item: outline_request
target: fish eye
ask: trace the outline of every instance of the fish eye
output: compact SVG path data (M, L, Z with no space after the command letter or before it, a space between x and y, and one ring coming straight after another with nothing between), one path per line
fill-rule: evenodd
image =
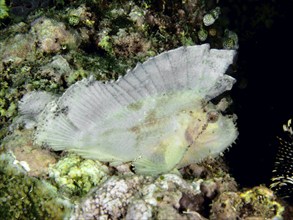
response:
M214 123L218 120L219 116L219 113L216 111L211 111L207 113L207 118L208 122L213 123Z

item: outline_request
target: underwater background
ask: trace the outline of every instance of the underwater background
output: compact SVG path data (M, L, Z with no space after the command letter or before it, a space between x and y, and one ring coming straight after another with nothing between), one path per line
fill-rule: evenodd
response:
M239 77L236 87L232 90L232 94L235 105L234 110L238 117L239 138L237 142L226 155L231 171L239 182L245 186L250 186L262 183L269 183L277 150L278 142L275 136L282 136L282 125L286 123L288 119L292 117L292 110L290 102L292 91L292 79L291 58L290 54L293 48L289 31L292 24L293 18L292 12L293 8L293 1L244 1L219 1L226 6L230 24L232 29L236 31L239 37L238 64L238 68L237 73Z

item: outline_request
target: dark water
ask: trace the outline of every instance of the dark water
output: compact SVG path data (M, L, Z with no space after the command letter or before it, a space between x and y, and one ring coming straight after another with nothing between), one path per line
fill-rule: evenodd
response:
M277 145L276 136L282 133L282 124L286 122L289 118L293 116L293 109L292 105L293 99L293 55L293 37L290 33L293 28L293 1L240 1L239 5L236 1L225 1L227 7L231 9L226 12L231 21L230 25L238 34L240 38L239 46L238 71L236 78L238 78L238 83L232 92L235 108L234 112L238 115L239 138L236 143L226 155L232 174L242 186L251 186L263 183L269 183L270 178ZM261 16L265 17L263 21L257 23ZM267 14L267 18L261 14Z

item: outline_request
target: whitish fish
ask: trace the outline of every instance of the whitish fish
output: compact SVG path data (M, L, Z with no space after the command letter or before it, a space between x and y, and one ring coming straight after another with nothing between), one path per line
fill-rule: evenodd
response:
M272 184L270 186L280 197L288 199L288 201L293 202L293 133L291 119L289 119L286 125L283 125L283 129L284 133L282 137L278 137L279 143L275 164L273 172Z
M37 124L35 139L37 143L46 145L55 150L64 150L74 152L84 157L117 164L128 162L133 162L137 173L155 175L196 162L200 161L208 156L215 157L225 150L236 138L238 133L231 116L225 116L209 101L223 92L232 88L235 79L225 73L228 67L233 61L235 51L210 49L208 44L203 45L183 47L168 51L148 60L142 64L138 63L136 67L115 82L103 83L90 78L79 81L73 85L59 98L49 102L41 113L37 115L38 111L32 111L30 107L34 100L44 107L44 103L38 96L46 97L46 100L52 100L43 93L34 92L26 96L21 103L20 112L35 117Z

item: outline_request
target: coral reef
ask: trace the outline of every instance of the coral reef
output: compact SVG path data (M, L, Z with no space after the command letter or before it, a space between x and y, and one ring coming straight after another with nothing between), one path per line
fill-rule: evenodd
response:
M201 219L205 219L209 214L208 210L203 207L207 207L211 200L215 196L217 191L221 188L221 184L212 180L208 181L201 179L195 179L192 181L187 181L175 174L166 174L156 178L147 177L132 175L133 176L112 177L97 189L87 196L81 203L77 205L71 219L90 218L98 218L115 219L119 218L132 219L192 219L196 218ZM232 187L224 190L229 190L236 189Z
M75 207L75 211L71 219L78 219L85 218L83 219L100 218L102 217L115 219L125 216L130 199L134 197L135 193L137 193L141 188L142 183L146 181L144 177L140 176L122 177L113 176L106 182L93 192L79 204Z
M193 164L180 170L183 178L170 173L157 178L134 175L126 165L127 174L121 174L122 167L113 168L95 161L82 159L71 154L61 156L38 146L32 145L31 131L22 130L21 124L13 130L13 134L3 139L7 135L8 127L17 114L18 102L27 92L37 90L60 94L77 81L92 75L98 80L113 80L122 75L139 61L144 61L149 57L179 46L208 43L214 48L236 49L238 45L238 38L236 34L227 29L229 23L224 17L226 12L213 1L102 1L56 1L53 8L39 8L45 4L49 5L48 1L11 1L16 4L11 7L12 15L23 11L23 23L11 18L15 23L8 23L10 19L1 20L0 55L0 141L3 142L0 152L0 219L24 218L29 219L63 219L71 215L73 199L77 205L71 218L77 218L83 216L111 218L117 217L130 219L143 218L165 219L171 215L178 219L196 219L238 217L272 218L281 219L282 208L270 191L262 186L237 193L236 183L221 167L219 163L210 164L205 161L201 165ZM266 14L270 17L274 12L269 8L263 10L259 7L254 7L259 20L251 20L250 28L244 27L239 32L252 37L250 30L256 23L262 23ZM7 6L0 0L0 13L7 15ZM34 126L35 113L32 117L20 120L31 120L30 129ZM102 167L101 171L92 173L88 166L96 170ZM107 175L113 175L107 181L103 182ZM23 2L29 2L31 7L27 7ZM265 25L270 25L273 20L269 20ZM231 22L242 22L241 18ZM70 201L64 198L63 195L70 197ZM108 173L109 169L117 171ZM56 31L58 38L53 37Z
M38 146L32 145L32 139L31 130L15 130L13 133L5 138L1 146L0 163L0 187L1 191L0 196L0 213L1 219L35 218L46 219L63 219L70 214L72 207L72 201L66 198L80 196L88 192L91 188L100 184L107 178L108 172L108 168L97 161L86 160L74 155L70 155L57 161L57 156L46 149L42 149Z
M26 61L32 61L34 60L43 53L56 53L61 50L77 48L79 44L78 35L73 31L68 31L63 23L44 17L40 17L33 22L30 26L30 30L26 33L19 33L12 37L7 38L3 41L1 43L2 46L0 50L1 54L0 70L3 71L4 67L8 66L12 67L20 64Z
M201 171L196 175L204 175L203 178L196 177L188 180L182 178L175 174L165 174L155 178L132 175L128 176L112 177L99 187L88 195L76 206L71 219L87 219L96 218L115 219L119 218L132 219L235 219L239 218L248 219L252 218L269 219L281 219L284 209L282 205L276 201L276 198L271 190L263 186L256 187L242 192L237 192L236 181L220 169L215 174L207 170L209 166L216 165L215 162L210 162L200 167Z
M275 199L273 192L262 186L247 190L243 192L237 192L237 185L234 179L229 176L222 161L210 159L199 164L193 164L180 170L183 178L175 174L166 174L158 177L138 176L129 171L119 171L125 174L115 175L111 170L113 176L106 179L110 173L107 167L96 161L82 159L78 156L71 154L64 156L56 164L56 156L49 152L36 146L31 146L31 131L16 131L5 139L1 150L0 161L0 215L2 219L20 218L61 219L101 218L110 219L124 218L129 219L164 219L172 217L174 219L226 219L240 217L252 217L281 219L283 208ZM50 177L46 180L42 179L46 174ZM74 201L75 207L71 205Z
M35 60L36 59L35 52L36 48L35 44L35 40L32 35L28 34L16 34L15 36L11 38L7 38L4 42L0 42L2 43L1 52L1 70L3 71L6 65L10 64L17 65L21 64L24 60L31 61ZM12 45L8 47L3 45Z
M67 72L68 76L71 72L66 60L59 58L58 59L53 57L50 66L42 53L56 53L67 48L78 46L78 38L73 34L66 30L64 24L47 18L41 17L30 27L30 31L27 32L27 25L16 27L12 27L8 32L12 31L20 32L11 37L7 37L2 41L0 41L0 60L1 58L0 67L0 113L1 117L0 122L1 125L0 140L7 130L8 125L16 114L17 102L24 93L26 91L36 89L36 88L54 91L62 89L63 81L59 78ZM49 67L51 71L49 75L48 71Z
M41 17L34 21L34 22L31 26L31 32L36 36L36 40L34 41L38 42L38 46L40 50L40 52L51 53L55 53L61 50L77 48L79 44L77 34L72 31L71 32L67 30L66 31L66 27L63 23L54 21L54 20L43 17Z
M161 176L150 184L145 184L142 188L140 192L141 196L134 199L129 205L126 217L126 219L136 219L140 217L146 217L149 219L155 218L158 219L169 219L171 215L173 219L191 219L196 217L200 219L205 219L201 214L203 210L203 206L205 198L200 189L202 184L200 180L189 183L184 180L178 176L173 174L167 174Z

